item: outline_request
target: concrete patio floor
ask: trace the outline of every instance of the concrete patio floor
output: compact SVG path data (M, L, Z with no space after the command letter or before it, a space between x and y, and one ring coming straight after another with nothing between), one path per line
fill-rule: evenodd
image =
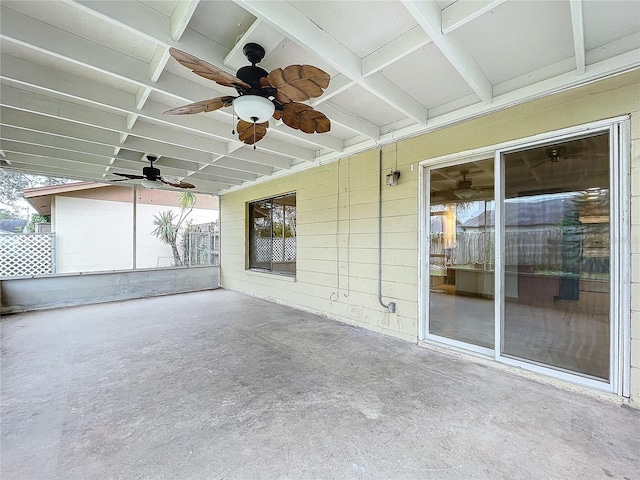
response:
M602 399L565 390L286 307L223 290L196 293L21 314L2 318L2 439L1 476L2 480L89 479L414 479L640 479L640 411Z

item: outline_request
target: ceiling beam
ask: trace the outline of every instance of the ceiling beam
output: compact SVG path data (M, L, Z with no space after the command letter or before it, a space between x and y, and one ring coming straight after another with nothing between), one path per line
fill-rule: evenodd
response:
M44 92L58 94L89 105L93 105L126 115L138 115L156 122L174 126L190 132L205 136L213 136L219 139L231 134L232 125L216 121L209 115L194 115L179 117L164 115L166 105L148 101L142 110L136 110L134 96L120 90L103 85L98 87L94 82L49 69L8 55L3 55L0 60L0 77L13 82L43 90ZM261 142L266 146L265 150L273 150L275 156L297 157L307 161L313 160L314 156L313 150L288 145L269 138L264 138ZM229 153L226 147L218 149L214 152L242 159L249 148L244 148L237 152ZM169 84L173 83L171 74L162 76ZM55 111L59 99L50 108ZM203 95L206 87L201 87ZM93 112L99 117L101 113Z
M420 26L416 26L365 57L362 60L362 74L365 78L379 71L431 42L431 40Z
M57 166L70 170L74 168L85 169L103 174L105 166L110 158L59 150L52 148L6 141L0 143L5 151L12 154L32 157L31 163L37 163L43 165ZM126 159L117 158L113 164L116 170L127 170L122 173L140 173L146 162L137 160L137 156ZM160 159L156 164L166 176L175 177L182 179L187 177L191 171L172 166L171 159ZM243 184L244 180L228 178L219 175L209 174L201 174L199 178L220 188Z
M214 148L207 148L212 142L208 139L194 134L187 136L178 131L167 127L150 124L146 122L140 122L135 128L132 135L170 144L179 145L183 147L194 148L208 152L213 152ZM289 169L292 163L291 158L269 154L261 151L246 148L233 154L244 160L278 169ZM219 153L220 149L216 147L215 152Z
M110 146L118 145L118 134L117 132L69 122L61 119L47 117L37 114L0 106L0 125L5 125L26 130L52 134L64 138L77 139Z
M324 92L322 96L317 98L312 99L308 102L313 106L316 106L329 100L333 97L341 93L357 83L345 75L341 74L338 74L331 78L330 83L328 87Z
M119 27L144 38L154 43L168 48L173 47L179 48L217 65L222 65L223 60L229 51L218 43L186 27L178 41L171 38L171 24L172 20L155 9L148 6L141 2L126 2L126 9L121 2L109 1L77 0L79 1L68 1L68 4L97 17L109 24Z
M10 153L6 159L11 162L9 169L14 171L18 171L40 175L45 175L69 179L76 179L95 182L104 184L111 183L102 176L102 167L98 165L80 164L72 162L60 161L51 158L31 156L19 153ZM222 182L211 182L197 179L195 192L199 193L216 194L223 189L231 187L230 185ZM138 182L134 180L130 181L118 182L122 185L131 185L131 182ZM139 170L130 170L125 173L134 173L139 172Z
M176 42L179 41L187 27L200 1L201 0L178 0L173 13L171 16L170 24L171 36L172 40Z
M79 152L92 152L97 155L105 156L109 156L113 150L111 146L106 145L76 138L67 138L42 132L35 131L4 124L0 130L0 139L45 146Z
M442 10L442 33L446 35L457 29L480 16L492 10L507 0L457 0Z
M617 56L588 65L584 75L578 76L572 71L496 96L490 104L479 103L456 109L436 117L430 117L430 123L424 126L416 124L401 128L383 135L378 143L367 140L348 146L345 153L351 155L368 149L395 142L403 138L427 133L485 115L503 110L510 107L587 84L608 77L640 69L640 49L636 49ZM317 157L316 162L327 162L342 157L332 153L328 153Z
M160 90L162 84L159 80L157 86L153 85L164 68L169 58L168 49L173 46L186 51L222 68L227 63L246 65L246 60L242 53L242 45L246 42L239 42L236 48L230 53L218 44L190 30L185 31L180 43L167 39L167 26L166 17L155 10L139 2L127 2L127 8L123 9L119 2L107 1L92 1L80 0L69 3L88 13L158 44L156 54L151 62L151 83L144 78L137 78L133 80L144 86L147 91ZM320 135L312 135L302 140L323 148L340 151L344 148L344 143L338 139ZM275 44L265 41L268 37L265 28L272 32L272 28L262 22L254 22L253 29L255 40L264 41L267 47L274 48ZM295 132L286 127L277 130L284 135L298 136ZM194 97L194 93L188 93L184 100L189 103L203 99ZM256 147L269 149L266 137ZM232 90L228 90L223 94L230 94ZM203 43L208 49L203 51ZM278 153L272 146L271 151ZM203 97L210 98L218 95ZM242 56L242 60L235 57ZM285 37L280 36L280 40Z
M110 165L117 170L129 170L124 173L139 172L147 164L146 160L140 160L139 155L128 152L123 152L110 164L110 156L92 155L88 153L73 152L46 146L42 146L5 140L1 140L0 145L8 152L16 153L38 157L54 159L55 163L64 162L72 162L89 165L100 166L103 172L105 166ZM199 170L185 168L185 164L174 159L163 157L156 164L166 175L185 178L191 173ZM215 183L221 183L229 185L238 185L247 180L232 177L228 177L213 169L199 175L200 179Z
M38 168L33 171L37 174L44 175L51 174L55 176L60 176L66 178L77 178L80 174L86 178L87 174L93 179L97 181L101 177L103 169L102 165L86 163L81 163L46 157L37 156L15 152L7 152L7 160L11 162L12 166L19 168L19 164Z
M349 122L353 128L357 128L357 131L368 137L376 140L380 138L380 130L378 126L369 123L359 118L354 118L347 114L341 112L335 108L333 106L330 102L322 104L322 111L333 121L344 126L344 123Z
M456 37L446 36L442 33L442 22L441 11L435 0L424 0L420 1L402 0L403 4L451 64L471 87L484 103L491 103L492 97L492 85L476 62Z
M24 143L7 140L0 140L1 148L7 152L19 154L28 155L35 157L44 157L53 159L55 161L70 162L90 165L104 167L108 160L108 156L93 155L86 153L63 150L48 146L43 146Z
M264 2L248 0L233 0L239 5L252 14L270 24L277 30L299 45L312 51L330 65L394 108L420 123L425 123L427 118L427 111L405 92L390 82L385 82L379 72L366 77L362 74L362 63L360 58L304 15L292 5L286 2Z
M33 93L28 94L23 90L8 86L3 86L0 102L2 106L46 116L63 119L72 122L119 132L127 133L127 120L125 115L101 111L98 111L94 108L66 101L53 99L47 96Z
M195 167L190 170L197 170L207 167L211 167L210 172L220 175L245 180L254 180L257 176L271 173L274 168L251 163L251 171L248 171L248 166L243 170L225 167L217 163L212 162L212 155L205 152L197 151L163 143L154 142L143 138L135 137L130 137L126 143L126 148L138 151L156 154L163 159L168 158L172 158L180 161L191 162L195 162ZM204 161L204 157L208 157L208 161Z
M586 69L585 46L583 11L583 4L582 0L570 0L570 10L573 36L576 64L576 72L580 75L584 74Z
M76 123L54 117L47 117L25 111L2 107L0 111L0 124L56 135L68 138L77 138L96 143L112 146L120 146L119 137L120 133L114 131ZM175 145L185 148L200 150L207 153L216 152L226 152L226 144L198 135L185 135L170 128L159 125L151 125L145 122L139 122L130 134L163 144ZM255 163L264 167L279 169L289 169L292 163L290 159L250 149L242 149L242 151L234 152L235 157L250 163Z
M0 33L0 38L17 42L40 51L94 70L132 83L139 86L152 89L187 102L195 101L187 96L194 94L186 92L184 78L179 82L169 82L182 85L182 93L164 89L162 79L155 85L148 79L148 64L76 36L0 6L3 16L3 29ZM302 160L312 161L315 156L314 151L293 145L285 145L265 137L257 146L262 149L281 155L294 156ZM334 149L336 143L330 144L317 135L315 141L320 147ZM228 141L235 140L230 131L225 129L219 136ZM172 123L183 122L178 117L172 117ZM4 28L5 19L12 28ZM116 2L90 2L93 4L112 3ZM165 123L169 118L165 117Z
M154 153L162 158L162 164L187 170L201 170L205 167L211 167L206 171L212 174L239 180L253 180L261 174L226 167L208 162L204 163L210 155L200 152L153 142L135 137L128 139L128 148L141 152ZM40 132L23 130L4 125L0 132L0 139L2 140L81 153L90 154L103 157L125 158L127 154L122 150L114 156L111 147L82 140L58 137ZM172 153L178 153L179 157L172 157ZM268 173L273 172L268 167Z
M243 52L244 45L251 42L261 45L265 51L265 56L284 40L285 36L281 33L274 30L271 26L257 18L250 27L245 32L242 36L241 40L237 41L234 46L225 58L223 62L225 66L235 71L241 67L247 65L247 60ZM264 69L268 68L261 63ZM276 68L280 66L270 66Z
M0 5L3 22L0 37L3 40L11 41L68 62L88 68L100 73L112 76L139 86L154 86L148 79L148 72L149 64L130 56L119 53L109 48L26 16Z
M168 26L171 34L172 41L178 41L184 32L190 19L194 12L199 0L179 0L172 15ZM149 80L153 83L157 82L169 59L169 46L161 44L156 47L155 52L150 62L149 69ZM136 96L136 108L142 109L152 90L150 86L138 87L138 92ZM167 27L162 17L158 17L156 12L150 20L148 11L145 20L145 25L153 23L158 31L162 31ZM73 2L72 5L95 14L108 21L109 15L109 11L105 12L99 12L93 9L88 9L86 3ZM137 120L138 116L133 116L129 125L129 129L134 125ZM125 24L119 24L118 26L128 28L138 34L138 30L132 30L130 26ZM138 4L132 8L138 10L142 5ZM116 8L123 10L119 4ZM95 7L97 2L92 2Z

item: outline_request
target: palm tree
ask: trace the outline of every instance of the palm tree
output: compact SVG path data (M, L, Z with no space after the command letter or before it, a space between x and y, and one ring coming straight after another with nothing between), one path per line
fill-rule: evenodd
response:
M178 216L174 211L168 210L155 215L153 223L156 227L151 233L163 242L171 246L174 259L174 266L184 265L177 246L181 226L191 212L196 202L196 194L189 192L180 192L178 199L178 203L181 208L181 212Z

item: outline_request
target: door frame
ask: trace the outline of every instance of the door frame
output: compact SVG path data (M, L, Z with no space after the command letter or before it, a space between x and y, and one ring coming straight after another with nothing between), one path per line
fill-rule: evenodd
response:
M631 270L630 247L630 117L625 115L549 132L479 148L419 161L418 182L419 277L418 282L418 341L443 346L492 358L497 362L584 386L628 397L630 393L630 274ZM501 355L502 326L504 315L504 284L502 277L504 272L502 236L503 228L503 174L502 155L509 152L604 131L610 131L610 212L615 213L610 224L611 245L610 346L610 377L608 382L595 380L582 376ZM495 244L495 318L495 349L492 350L429 334L429 269L430 207L429 182L431 169L486 159L494 157L494 193L496 213Z

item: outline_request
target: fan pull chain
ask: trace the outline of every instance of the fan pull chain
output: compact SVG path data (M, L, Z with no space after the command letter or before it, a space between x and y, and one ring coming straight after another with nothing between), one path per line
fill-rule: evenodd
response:
M253 149L256 150L256 144L255 146L256 140L256 123L258 119L257 117L251 117L251 118L253 121Z
M233 109L232 118L232 135L234 135L236 134L235 130L236 118L235 113L235 109Z

